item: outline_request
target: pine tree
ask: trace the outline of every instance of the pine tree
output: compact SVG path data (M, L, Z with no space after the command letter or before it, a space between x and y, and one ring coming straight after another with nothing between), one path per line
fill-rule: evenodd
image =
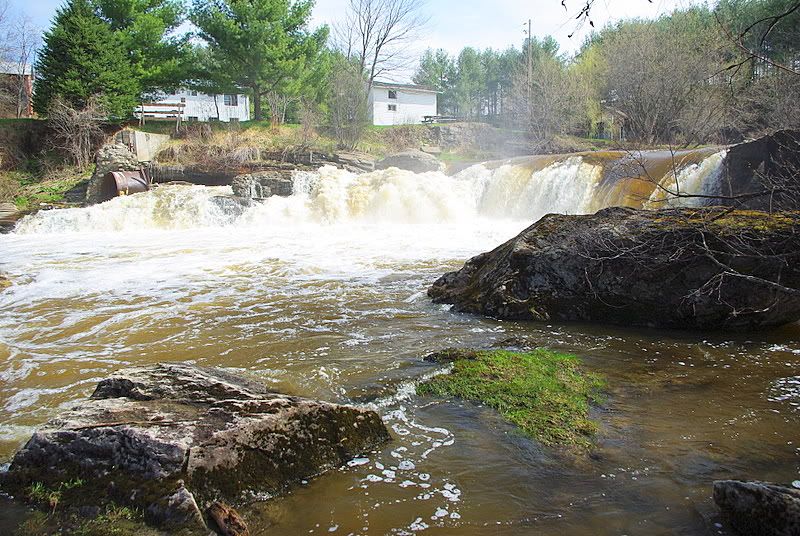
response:
M46 114L49 105L57 96L76 108L83 109L92 96L97 96L111 118L126 118L130 116L136 104L139 91L138 85L132 75L131 67L120 42L108 25L96 15L87 0L70 0L67 5L58 10L53 26L44 36L44 45L36 63L38 77L35 90L34 106L38 114Z
M100 18L108 24L121 43L131 65L134 76L138 82L143 98L178 89L185 83L191 60L190 32L181 34L175 30L185 21L185 12L182 0L90 0L91 4Z
M198 28L198 36L207 43L213 60L212 64L224 69L221 77L229 80L232 85L249 89L253 99L255 120L263 119L262 100L271 90L284 95L297 96L306 87L323 78L319 73L328 63L321 60L328 35L328 28L324 26L312 32L307 29L314 0L219 0L211 3L206 0L195 0L191 20Z

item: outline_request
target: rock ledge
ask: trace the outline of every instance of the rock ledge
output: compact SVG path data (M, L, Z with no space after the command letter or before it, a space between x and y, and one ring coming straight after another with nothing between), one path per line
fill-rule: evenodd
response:
M89 483L85 493L143 508L152 523L165 527L197 525L201 511L219 499L234 505L252 498L278 495L298 482L340 465L361 453L372 449L391 438L380 417L373 411L278 394L260 384L225 371L184 364L163 364L121 370L99 383L91 398L62 413L33 435L13 459L2 486L13 493L35 482L56 483L79 478Z

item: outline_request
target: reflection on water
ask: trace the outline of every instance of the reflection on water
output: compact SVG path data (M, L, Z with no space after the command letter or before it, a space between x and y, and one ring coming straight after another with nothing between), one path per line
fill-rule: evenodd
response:
M424 291L436 277L519 232L529 222L473 217L430 223L421 211L408 223L374 216L322 223L309 216L314 205L310 198L275 201L272 221L256 215L237 225L207 227L208 190L201 191L206 200L189 206L199 221L180 229L154 227L136 232L52 232L66 218L79 227L87 221L136 221L114 212L124 200L108 203L101 215L65 214L39 227L44 233L0 236L0 267L15 283L0 295L0 459L6 461L37 425L56 414L61 406L88 395L97 381L121 366L175 360L225 367L254 375L280 391L334 401L370 404L383 414L394 441L302 486L287 497L248 507L255 534L285 535L320 534L716 534L721 531L710 496L712 479L739 478L792 482L800 476L800 326L763 334L737 335L625 330L611 327L511 323L454 314L429 302ZM519 434L492 412L468 403L416 397L408 380L437 370L419 359L429 350L450 346L488 345L510 338L580 354L590 369L607 374L611 391L605 404L595 412L603 427L597 448L589 455L546 450ZM402 214L405 196L391 197L398 181L390 182L381 202ZM153 200L132 199L123 202L147 205Z

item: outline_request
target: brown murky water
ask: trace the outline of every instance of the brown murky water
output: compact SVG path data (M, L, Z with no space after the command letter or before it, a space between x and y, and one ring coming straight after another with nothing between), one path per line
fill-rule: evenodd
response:
M469 256L491 248L522 230L526 222L469 218L433 223L407 217L418 205L392 202L381 214L397 209L407 221L384 219L317 222L289 200L276 201L246 223L215 227L187 208L186 228L115 232L97 223L138 221L151 210L155 222L165 201L117 200L110 210L50 215L49 232L0 236L0 270L9 274L15 285L0 295L0 459L7 460L32 431L66 405L88 395L98 379L125 365L176 360L223 367L248 373L285 392L327 400L371 405L381 412L395 439L384 447L307 483L286 497L249 507L255 534L563 534L578 535L725 534L710 497L712 480L725 477L787 482L800 479L800 325L762 334L706 334L631 330L601 326L512 323L454 314L429 302L424 291L442 272L456 268ZM545 449L525 438L490 411L468 403L416 397L412 380L435 370L419 360L427 351L448 346L486 346L510 337L581 355L590 369L606 374L611 389L607 402L595 412L603 427L595 450L586 456ZM171 207L206 207L208 194L190 189L202 201L166 204ZM0 508L0 527L13 525L21 512Z

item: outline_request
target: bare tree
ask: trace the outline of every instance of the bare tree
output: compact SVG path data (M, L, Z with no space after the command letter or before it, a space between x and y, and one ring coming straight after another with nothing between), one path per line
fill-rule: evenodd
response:
M350 0L344 22L335 28L336 46L348 60L354 61L366 76L367 84L370 90L374 81L381 76L408 67L413 58L409 53L409 45L417 39L429 19L422 11L425 5L425 0Z
M98 146L102 141L104 137L102 126L108 114L99 100L98 95L90 98L84 109L77 109L59 98L54 99L48 109L47 122L51 135L49 140L52 147L66 154L77 167L84 169L89 165Z
M354 149L362 137L367 125L367 102L368 96L367 85L364 73L357 63L342 59L334 65L329 86L329 122L339 148L350 150Z
M722 117L717 112L726 105L720 101L725 95L723 84L716 84L711 79L720 66L721 42L714 32L698 31L703 23L700 12L689 11L674 14L669 25L653 22L627 25L611 35L600 46L607 66L605 96L605 106L626 118L626 130L630 139L648 144L675 142L689 143L707 140L708 133L718 128Z
M0 64L5 65L7 62L11 52L10 39L10 34L8 31L9 18L8 3L4 0L0 0ZM13 101L13 83L4 76L0 84L0 107L5 114Z
M276 130L280 125L284 124L288 107L297 100L297 98L288 96L288 95L274 91L270 91L265 95L270 111L270 117L271 129Z
M30 18L24 15L15 20L10 32L11 40L11 59L16 71L14 81L14 94L16 106L16 117L30 116L30 100L32 96L33 82L33 68L32 63L36 50L40 44L40 32L33 24Z
M583 122L586 115L584 108L587 101L585 95L586 89L580 76L569 73L564 65L555 57L541 53L533 62L534 77L527 77L527 66L522 65L515 74L512 101L513 113L517 123L528 132L534 142L538 144L545 143L558 134L570 133Z
M7 0L0 0L0 60L4 59L8 56L9 50L9 36L8 32L9 12Z
M310 143L316 134L316 129L320 122L320 115L319 106L311 98L303 97L300 102L299 114L300 126L300 139L302 148L308 147Z

